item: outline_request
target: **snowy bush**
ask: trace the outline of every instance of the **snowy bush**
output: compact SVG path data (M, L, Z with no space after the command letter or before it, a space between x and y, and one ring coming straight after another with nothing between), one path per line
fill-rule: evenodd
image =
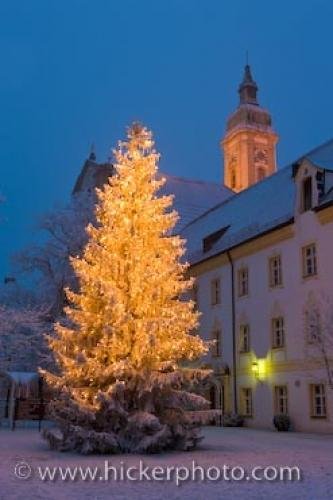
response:
M273 419L273 423L275 427L278 431L288 431L290 428L291 423L290 420L289 416L284 414L277 414L279 415L275 415Z
M193 371L179 369L168 373L154 373L145 377L139 373L130 375L126 381L120 382L115 381L106 392L97 392L95 408L84 407L71 397L69 392L63 391L60 397L51 403L50 412L59 428L44 430L44 436L49 442L51 447L63 451L74 450L84 454L95 453L155 453L168 449L192 450L201 439L200 426L208 423L220 412L209 410L209 402L197 394L188 392L198 384L202 384L210 379L210 372L197 371L193 380Z
M244 417L238 414L232 413L227 413L223 415L222 420L222 425L225 427L242 427L244 423Z

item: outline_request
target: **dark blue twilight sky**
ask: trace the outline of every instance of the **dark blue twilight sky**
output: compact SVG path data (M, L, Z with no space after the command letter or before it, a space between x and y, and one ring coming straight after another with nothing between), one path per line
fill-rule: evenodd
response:
M278 163L283 166L301 154L332 136L333 40L333 2L328 0L95 0L0 0L0 189L7 201L0 209L4 218L0 227L0 279L9 271L8 255L34 239L34 226L38 214L66 200L93 140L96 145L98 160L104 160L131 121L139 119L153 129L162 158L161 168L176 175L216 181L221 181L221 158L218 144L228 115L237 105L237 87L240 81L247 49L254 76L260 88L259 99L272 113L274 125L280 136Z

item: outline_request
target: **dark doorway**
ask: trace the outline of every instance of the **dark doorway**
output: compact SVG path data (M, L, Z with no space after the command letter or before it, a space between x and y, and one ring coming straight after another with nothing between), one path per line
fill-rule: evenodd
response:
M217 401L216 400L216 389L214 385L210 387L210 397L211 407L212 409L216 409L217 408L216 405Z
M303 211L306 211L311 210L312 206L312 179L311 177L307 177L303 182Z

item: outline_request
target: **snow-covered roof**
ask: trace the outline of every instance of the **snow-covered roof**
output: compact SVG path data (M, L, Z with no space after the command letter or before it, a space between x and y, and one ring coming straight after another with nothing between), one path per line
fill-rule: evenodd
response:
M234 192L225 186L210 182L200 181L178 177L167 174L161 174L167 179L165 184L161 189L160 194L174 194L174 199L173 208L179 213L180 218L173 232L178 232L194 219L202 214L215 205L224 201L234 195Z
M28 372L8 371L4 373L13 381L17 384L24 385L28 385L33 381L34 381L39 378L39 376L37 372Z
M294 216L296 186L294 180L293 163L265 179L210 209L183 228L181 234L187 241L187 258L192 264L223 252L246 241L292 221ZM300 162L304 157L318 167L333 171L333 139L305 154L296 161ZM320 208L333 202L333 189L332 187L320 201ZM214 243L210 249L208 244L204 250L202 242L213 239Z
M313 163L317 166L329 170L333 171L333 139L331 139L326 142L322 144L314 149L308 152L305 156L307 158Z
M180 218L174 230L177 233L189 222L203 213L208 209L234 195L234 192L225 186L215 183L188 179L167 174L161 172L160 175L166 178L166 182L159 192L166 195L173 194L174 198L173 208L175 208L179 214ZM73 194L102 187L107 182L109 177L113 175L114 171L112 164L108 163L102 164L97 163L88 159L84 164L73 190Z
M197 262L211 256L231 248L262 233L288 222L293 218L294 210L295 188L292 165L278 171L278 172L221 203L217 205L190 223L182 230L181 235L187 239L187 257L191 263ZM211 250L204 252L202 244L204 238L224 228L226 229Z
M273 175L237 194L225 186L210 182L200 181L160 173L166 178L166 183L161 190L161 194L174 194L174 207L181 216L173 232L182 234L187 240L187 258L193 263L224 251L292 220L294 213L295 198L294 167L290 165L280 170ZM99 164L94 161L87 160L78 179L73 193L102 186L113 172L113 167L111 163ZM320 146L310 151L296 161L300 162L305 157L316 166L333 172L333 138ZM213 234L214 244L210 250L203 252L202 246L203 240ZM322 206L333 201L333 190L325 194L321 202Z

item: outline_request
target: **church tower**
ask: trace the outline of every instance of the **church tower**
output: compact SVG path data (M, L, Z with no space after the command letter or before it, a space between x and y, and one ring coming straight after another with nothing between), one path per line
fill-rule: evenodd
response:
M250 66L246 63L243 80L239 87L240 102L236 111L228 118L225 136L221 141L221 145L224 155L224 184L236 192L240 192L276 171L276 144L279 138L272 127L271 117L268 111L259 106L257 95L258 88L251 74Z

